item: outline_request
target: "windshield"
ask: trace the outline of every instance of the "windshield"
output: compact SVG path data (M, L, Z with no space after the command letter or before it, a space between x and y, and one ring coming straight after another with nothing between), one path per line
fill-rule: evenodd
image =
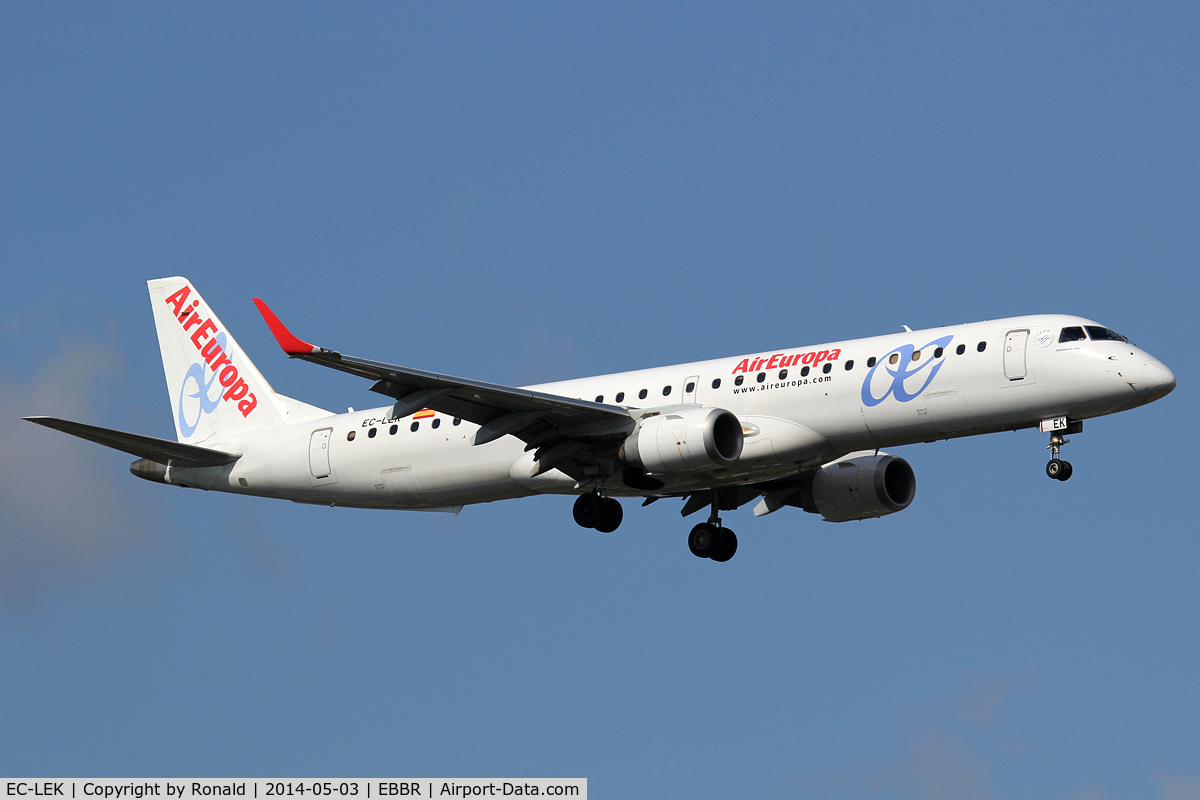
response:
M1097 341L1109 340L1114 341L1129 342L1125 337L1109 329L1098 326L1086 326L1086 329L1091 339Z
M1063 327L1059 339L1059 343L1071 342L1085 340L1086 336L1081 326Z

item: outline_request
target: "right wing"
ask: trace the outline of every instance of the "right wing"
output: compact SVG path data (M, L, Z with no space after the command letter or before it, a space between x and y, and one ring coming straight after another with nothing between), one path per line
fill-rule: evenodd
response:
M22 419L143 458L163 464L170 464L181 467L203 467L220 466L234 462L241 457L242 453L231 453L143 435L109 429L46 416L31 416Z

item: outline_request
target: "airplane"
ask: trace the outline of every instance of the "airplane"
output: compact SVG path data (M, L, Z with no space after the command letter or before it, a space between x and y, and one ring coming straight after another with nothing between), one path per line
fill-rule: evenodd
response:
M1168 395L1177 384L1172 370L1119 334L1089 319L1057 314L1025 316L812 345L524 387L493 384L350 356L302 341L258 298L254 302L285 355L369 379L372 391L390 398L386 406L337 414L276 393L188 279L175 276L147 282L178 441L124 432L42 415L24 419L137 456L129 470L137 477L174 486L335 506L458 512L467 505L545 494L576 495L572 517L581 526L609 534L621 524L624 510L617 498L642 498L643 506L664 498L683 498L683 517L707 508L710 516L689 531L688 548L698 557L725 563L735 554L739 541L719 516L756 500L755 517L793 506L834 523L875 518L907 509L915 497L916 478L908 462L882 448L1036 427L1049 434L1047 476L1065 482L1074 470L1059 452L1089 419L1143 406Z

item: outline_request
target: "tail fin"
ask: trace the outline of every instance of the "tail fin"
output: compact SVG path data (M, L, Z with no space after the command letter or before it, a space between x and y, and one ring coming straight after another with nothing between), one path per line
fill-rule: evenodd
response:
M193 444L239 432L283 424L288 416L284 404L190 282L181 276L148 281L167 385L173 409L178 441Z

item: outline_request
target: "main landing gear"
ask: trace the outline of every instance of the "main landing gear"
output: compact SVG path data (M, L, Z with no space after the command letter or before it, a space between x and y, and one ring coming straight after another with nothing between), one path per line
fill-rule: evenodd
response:
M1047 447L1051 452L1051 458L1046 467L1046 475L1052 479L1063 481L1069 480L1073 473L1073 468L1070 462L1059 459L1060 448L1071 441L1063 437L1062 432L1052 432L1050 442Z
M711 515L707 522L696 525L689 534L688 541L689 548L694 555L701 558L707 558L719 562L726 562L733 557L737 550L738 542L735 532L721 526L718 514L718 502L715 491Z
M623 510L621 504L613 498L604 497L594 492L579 496L574 505L573 514L575 521L581 526L587 528L593 528L602 533L611 533L619 527L623 518Z

